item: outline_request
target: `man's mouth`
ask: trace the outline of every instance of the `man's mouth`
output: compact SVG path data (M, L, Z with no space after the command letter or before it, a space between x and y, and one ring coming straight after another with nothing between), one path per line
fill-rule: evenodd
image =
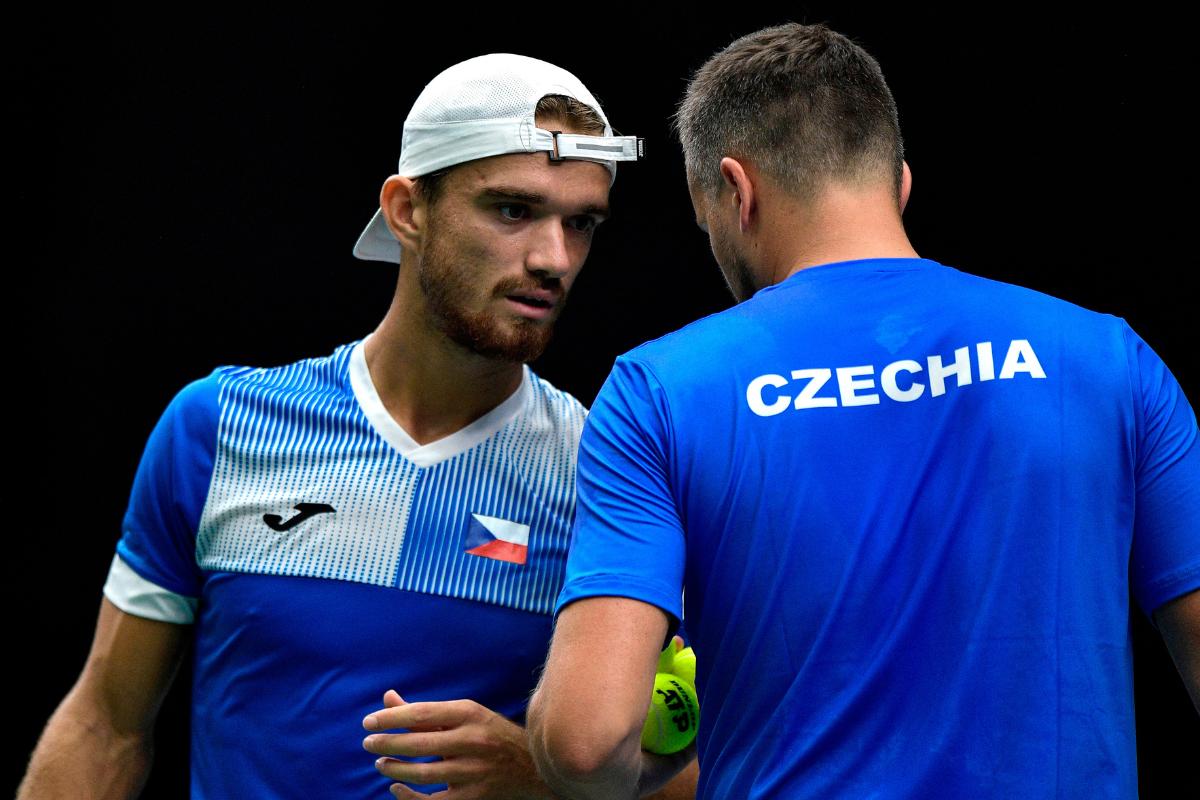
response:
M550 302L538 299L515 295L510 295L509 299L519 303L537 308L549 308L553 305Z
M552 291L540 290L527 290L505 294L506 299L515 305L523 315L538 319L546 318L551 313L558 301L560 294Z

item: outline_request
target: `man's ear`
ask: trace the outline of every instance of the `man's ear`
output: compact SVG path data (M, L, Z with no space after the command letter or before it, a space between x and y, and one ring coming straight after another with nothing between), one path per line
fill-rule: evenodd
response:
M906 161L902 161L902 178L900 190L899 204L900 212L902 215L908 201L911 192L912 180L912 176L910 168Z
M757 213L756 204L757 198L754 185L744 165L739 161L731 157L724 157L720 163L720 173L727 186L732 192L732 201L737 209L740 231L748 232L753 216Z
M414 179L393 175L386 180L380 192L380 206L383 217L389 229L404 250L419 252L427 204L415 189Z

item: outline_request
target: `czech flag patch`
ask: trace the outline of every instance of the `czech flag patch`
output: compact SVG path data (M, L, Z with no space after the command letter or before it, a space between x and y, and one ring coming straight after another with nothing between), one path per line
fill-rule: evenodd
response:
M499 518L472 513L465 541L466 553L487 558L520 564L526 563L530 526Z

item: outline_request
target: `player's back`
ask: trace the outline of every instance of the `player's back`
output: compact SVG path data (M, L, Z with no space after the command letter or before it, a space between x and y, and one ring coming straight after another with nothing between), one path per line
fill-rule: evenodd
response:
M626 365L642 365L660 385L668 419L672 489L687 536L686 610L688 630L700 656L702 796L845 797L1020 796L1137 795L1128 613L1131 580L1141 606L1150 611L1196 577L1172 572L1171 531L1162 529L1173 501L1136 486L1168 487L1172 459L1196 459L1194 416L1161 363L1123 322L1025 289L988 281L925 260L873 260L808 268L731 309L630 353Z

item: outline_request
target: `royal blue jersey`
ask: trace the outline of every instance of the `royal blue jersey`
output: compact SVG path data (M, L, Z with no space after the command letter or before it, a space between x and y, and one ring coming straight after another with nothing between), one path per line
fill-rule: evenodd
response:
M330 356L272 369L223 368L182 390L162 416L143 455L105 595L127 613L196 627L191 735L192 795L197 798L382 797L389 782L373 768L375 757L362 749L362 717L382 706L382 693L392 687L410 702L472 699L520 723L550 638L552 606L561 586L574 503L574 462L585 409L526 369L519 390L489 413L451 436L420 446L390 417L373 388L361 345L341 347Z
M1135 797L1137 792L1130 626L1130 594L1145 613L1200 586L1200 456L1195 415L1165 365L1123 322L1023 288L975 277L924 259L848 261L804 269L744 302L621 356L593 406L581 443L579 507L561 607L580 598L610 594L643 600L686 622L698 656L700 795L705 798Z

